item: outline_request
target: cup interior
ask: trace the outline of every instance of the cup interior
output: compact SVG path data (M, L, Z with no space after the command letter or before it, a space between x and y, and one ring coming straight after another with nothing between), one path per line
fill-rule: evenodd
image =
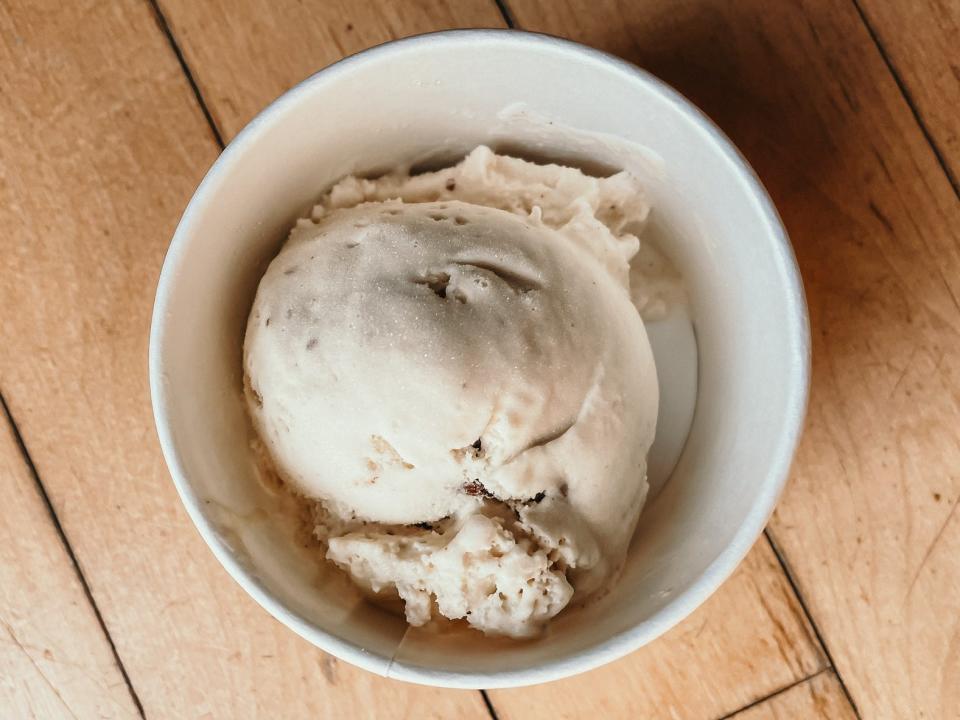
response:
M378 47L325 69L284 95L249 125L217 161L192 200L177 231L161 276L151 342L151 381L160 440L173 477L194 522L225 567L267 610L319 647L375 672L416 682L459 687L494 687L542 682L594 667L646 643L686 616L729 575L761 531L783 485L801 425L807 388L808 336L803 298L791 250L765 192L730 143L680 96L649 75L607 55L552 38L506 31L460 31L423 36ZM402 619L362 601L345 580L298 543L283 496L266 490L257 479L241 392L242 334L257 282L296 218L303 216L331 183L349 173L374 174L411 161L436 162L461 156L480 143L584 165L622 166L621 140L649 147L657 157L643 162L657 234L687 284L699 358L694 419L680 458L663 490L645 507L622 578L605 597L584 609L559 615L543 638L530 642L491 641L471 632L409 631ZM577 141L505 118L504 109L519 105L560 125L586 131Z

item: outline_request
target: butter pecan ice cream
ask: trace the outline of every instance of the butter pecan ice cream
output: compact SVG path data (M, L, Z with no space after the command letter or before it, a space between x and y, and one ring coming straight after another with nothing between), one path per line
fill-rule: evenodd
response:
M653 439L658 407L656 368L642 320L630 297L627 265L639 246L634 233L649 212L639 182L627 172L597 179L567 167L533 164L479 147L454 168L413 176L400 171L372 181L348 176L332 188L308 218L299 221L260 283L243 344L246 394L255 426L275 469L293 491L314 502L315 530L332 560L368 591L398 593L410 624L421 625L437 614L461 620L485 632L520 637L534 635L575 597L584 599L616 579L646 496L646 456Z

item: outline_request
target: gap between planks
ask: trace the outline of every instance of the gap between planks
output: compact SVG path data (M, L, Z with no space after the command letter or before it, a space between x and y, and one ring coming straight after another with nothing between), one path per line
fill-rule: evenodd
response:
M828 666L810 677L814 677L827 670L833 671L844 694L858 720L862 718L859 709L852 696L838 669L823 635L812 614L786 558L775 541L769 528L765 528L763 533L777 559L783 573L804 613L827 660ZM754 703L733 713L728 718L758 703ZM775 695L789 689L789 687L772 694Z
M145 0L152 12L159 29L167 40L191 89L201 111L206 120L215 141L221 151L225 149L223 137L212 115L195 79L194 75L185 58L169 24L159 5L157 0Z
M31 456L15 419L1 391L0 392L0 409L8 421L16 445L45 507L49 514L50 519L81 585L85 596L103 633L133 702L141 718L146 718L143 706L129 676L111 635L80 566L71 544L67 537Z
M941 150L923 119L913 97L895 66L858 0L851 1L893 80L910 111L917 125L934 155L937 162L952 188L956 197L960 200L960 183L954 175Z
M516 22L512 12L508 5L507 0L493 0L493 1L501 15L508 28L512 29L516 28Z
M718 720L731 720L742 713L768 702L785 693L825 673L831 672L840 679L833 667L828 666L806 677L791 683L775 691L717 719Z

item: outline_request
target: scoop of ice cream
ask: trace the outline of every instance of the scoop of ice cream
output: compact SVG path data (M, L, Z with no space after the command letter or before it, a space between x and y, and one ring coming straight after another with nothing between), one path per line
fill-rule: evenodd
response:
M434 609L490 632L528 636L569 602L573 587L584 597L613 576L622 562L646 493L645 466L657 416L656 372L643 324L630 299L626 269L637 242L625 229L647 214L630 177L589 178L575 170L500 158L482 147L454 169L409 178L398 174L374 181L349 178L336 186L316 209L313 220L301 220L260 283L243 347L250 413L278 471L299 493L321 502L331 522L319 526L330 557L367 588L396 587L412 624L426 622Z

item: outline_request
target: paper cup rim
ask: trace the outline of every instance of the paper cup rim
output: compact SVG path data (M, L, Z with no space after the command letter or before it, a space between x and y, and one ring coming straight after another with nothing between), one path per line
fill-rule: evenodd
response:
M465 29L427 33L378 45L343 59L311 75L273 101L237 134L211 166L191 199L172 238L160 273L150 332L149 373L152 406L161 449L176 488L193 523L222 566L245 591L272 616L317 647L341 659L383 676L430 686L468 689L517 687L556 680L584 672L620 658L659 637L692 613L730 576L763 531L788 478L792 460L801 435L810 382L810 350L809 323L804 294L793 250L775 207L753 169L725 134L687 98L652 74L610 54L571 41L539 33L502 29ZM163 356L168 308L195 216L206 203L214 187L230 172L234 162L270 125L307 95L359 64L382 61L394 54L413 51L422 46L453 43L458 45L484 43L554 50L646 86L692 122L747 186L779 262L787 308L786 327L793 348L786 374L789 391L786 431L773 451L765 482L759 487L748 515L732 539L700 577L647 620L580 651L529 667L499 672L444 671L412 665L368 651L353 642L322 629L281 603L237 558L202 512L202 503L191 486L170 427L168 390L163 380Z

